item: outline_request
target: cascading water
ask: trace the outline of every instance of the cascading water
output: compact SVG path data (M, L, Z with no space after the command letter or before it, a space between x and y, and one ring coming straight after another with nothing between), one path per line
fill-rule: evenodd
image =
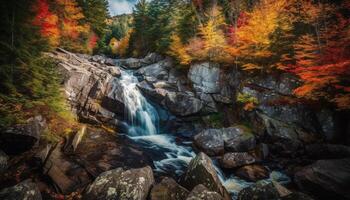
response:
M125 113L127 114L128 121L130 124L128 132L129 135L134 136L154 135L158 133L158 124L159 118L158 114L156 110L145 98L141 93L137 87L138 81L136 77L132 75L125 71L122 71L120 83L123 88L123 94L124 102L127 102L126 107Z
M143 147L153 151L155 155L154 166L156 167L156 171L164 173L175 172L178 174L182 173L184 168L195 155L195 154L189 146L176 145L175 137L171 135L159 133L159 118L157 110L152 104L151 105L142 94L137 86L139 80L132 73L122 70L121 77L119 82L123 89L123 94L124 102L128 102L125 106L125 110L128 126L128 136L135 141L142 144ZM158 155L160 151L163 155Z
M175 173L180 176L183 173L191 159L195 157L196 155L189 144L176 142L175 136L167 134L160 133L159 128L159 118L157 110L142 94L137 85L139 80L132 73L122 70L121 73L121 78L119 79L119 83L122 87L123 98L126 103L125 110L127 121L128 136L147 150L151 154L156 171L160 173L171 174ZM222 171L217 167L215 166L216 170L221 181L228 191L232 194L235 200L238 191L252 184L233 176L226 178Z

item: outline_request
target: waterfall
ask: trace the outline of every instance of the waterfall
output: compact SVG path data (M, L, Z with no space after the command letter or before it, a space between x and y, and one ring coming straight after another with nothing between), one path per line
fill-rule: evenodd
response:
M122 71L120 83L123 88L123 94L124 102L128 102L125 105L125 112L129 123L129 127L128 134L132 136L149 135L154 135L158 134L158 129L159 117L157 111L146 99L141 93L137 85L138 81L136 77L126 71Z
M122 70L120 80L119 78L119 83L122 87L122 92L125 104L125 115L128 130L127 133L129 138L136 142L151 155L156 172L163 173L169 175L181 175L187 167L189 163L196 155L192 149L191 143L179 142L176 140L176 136L160 132L159 127L159 118L157 110L142 94L137 85L139 80L132 73ZM232 195L233 199L236 199L238 191L253 184L240 179L232 175L230 177L226 177L219 167L217 167L218 163L214 162L215 168L221 182Z

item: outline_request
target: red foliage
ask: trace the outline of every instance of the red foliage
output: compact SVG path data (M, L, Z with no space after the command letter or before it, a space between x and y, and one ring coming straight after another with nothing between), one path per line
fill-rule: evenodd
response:
M95 48L99 39L97 35L95 33L91 33L88 39L87 45L88 49L92 50L93 49Z
M58 21L58 17L49 10L49 5L47 1L48 0L38 0L36 5L34 6L33 10L35 11L36 15L33 21L33 25L40 27L40 32L42 36L49 39L51 45L57 45L58 43L59 36Z
M244 12L241 12L238 18L236 24L237 22L236 27L232 25L227 26L226 31L228 44L233 45L235 44L237 39L236 35L236 31L241 27L247 24L248 19L248 15Z

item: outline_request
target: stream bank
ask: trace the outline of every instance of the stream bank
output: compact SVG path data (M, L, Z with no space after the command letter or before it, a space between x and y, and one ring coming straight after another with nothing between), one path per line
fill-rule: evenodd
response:
M234 198L250 200L252 196L270 194L269 199L311 199L307 195L285 189L302 190L315 198L334 197L349 198L348 193L344 188L349 182L349 163L350 151L348 146L328 143L336 140L339 134L336 128L339 118L338 113L326 108L313 108L295 98L291 92L299 84L295 78L287 74L264 79L253 77L234 69L220 69L219 65L214 63L200 63L192 65L188 71L177 68L171 59L155 54L150 54L142 59L111 60L102 56L91 56L75 54L60 49L50 55L57 61L68 98L73 110L82 122L90 124L88 127L66 138L62 143L49 145L41 149L33 162L39 162L38 167L39 180L50 180L49 189L65 194L80 191L84 199L90 196L103 199L115 198L138 199L169 199L166 195L175 195L180 199L200 199L203 195L211 199L229 199L228 190ZM252 110L243 109L247 102L237 102L238 95L243 95L258 102ZM315 177L332 173L331 178L336 187L329 187L328 183ZM116 135L90 125L114 127ZM177 188L174 194L168 194L169 188ZM136 191L126 197L124 191ZM334 170L338 164L346 167Z

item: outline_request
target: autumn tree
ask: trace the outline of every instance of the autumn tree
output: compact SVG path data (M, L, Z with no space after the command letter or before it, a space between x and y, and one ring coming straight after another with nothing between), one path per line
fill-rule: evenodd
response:
M80 8L75 0L68 1L66 0L55 0L55 7L57 15L58 13L61 30L61 38L62 36L61 45L63 47L72 50L84 52L86 50L85 41L87 40L90 30L89 24L84 24L82 20L85 18L82 12L82 9Z
M48 0L38 0L33 9L36 14L34 18L33 23L34 26L38 26L40 28L40 32L42 36L49 40L50 45L55 46L59 44L60 35L60 31L58 27L58 16L50 11L49 9L49 5L47 1Z
M269 50L271 43L270 35L278 28L285 30L290 28L288 23L283 23L286 17L283 17L284 9L287 4L287 0L263 0L256 4L252 12L247 13L247 20L246 24L237 30L238 46L240 54L240 63L244 70L248 70L265 69L270 63L266 62L267 58L268 58L274 53Z
M186 47L181 40L181 38L175 34L171 36L171 40L172 40L171 44L169 48L168 54L172 56L177 58L182 65L186 65L190 63L192 59L188 53L187 54L187 49Z

